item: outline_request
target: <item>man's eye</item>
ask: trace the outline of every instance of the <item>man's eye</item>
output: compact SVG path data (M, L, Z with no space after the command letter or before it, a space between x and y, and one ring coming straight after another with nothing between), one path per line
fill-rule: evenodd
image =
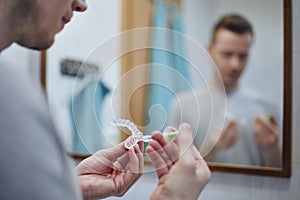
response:
M240 56L240 60L245 61L247 59L248 55L246 54L240 54L239 58Z
M228 52L223 52L222 55L224 58L228 58L232 56L232 53Z

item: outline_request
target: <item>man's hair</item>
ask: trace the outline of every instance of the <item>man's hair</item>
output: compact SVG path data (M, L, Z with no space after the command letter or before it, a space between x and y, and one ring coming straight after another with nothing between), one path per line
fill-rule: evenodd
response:
M226 15L221 18L215 25L213 29L211 41L212 45L215 41L216 33L219 31L217 30L223 29L228 30L234 33L241 34L250 33L252 37L254 35L253 30L251 25L249 21L243 17L237 14L233 14L229 15Z

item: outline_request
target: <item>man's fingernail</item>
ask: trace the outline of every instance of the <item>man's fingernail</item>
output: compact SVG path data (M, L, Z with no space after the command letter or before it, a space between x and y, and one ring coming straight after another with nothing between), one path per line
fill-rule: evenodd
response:
M187 123L183 123L180 127L181 130L186 131L191 131L191 126Z

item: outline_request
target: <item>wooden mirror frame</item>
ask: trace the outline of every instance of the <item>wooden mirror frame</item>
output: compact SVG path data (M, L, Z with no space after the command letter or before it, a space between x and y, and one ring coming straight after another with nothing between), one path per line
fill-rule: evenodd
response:
M283 15L284 19L283 21L284 39L283 46L284 54L283 52L284 65L283 76L284 80L283 95L283 130L284 138L283 136L282 161L282 168L265 167L257 166L241 166L237 165L225 164L209 163L210 169L214 171L227 172L249 174L261 175L268 176L287 177L291 177L291 168L292 158L291 154L292 146L292 86L292 17L291 0L283 0Z

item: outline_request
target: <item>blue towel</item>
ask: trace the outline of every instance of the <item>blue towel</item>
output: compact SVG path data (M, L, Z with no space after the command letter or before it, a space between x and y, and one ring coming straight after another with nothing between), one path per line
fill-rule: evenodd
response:
M91 80L79 93L74 95L71 106L72 122L74 130L73 147L73 151L77 153L85 154L89 154L93 153L102 148L102 143L104 140L102 131L101 126L101 121L102 105L105 95L110 91L104 84L97 80Z
M147 124L145 129L147 134L150 134L153 130L158 130L162 131L166 125L167 116L169 112L169 106L170 102L178 92L188 88L188 83L184 80L189 78L187 63L181 56L184 56L184 47L181 33L183 30L181 17L177 7L175 4L168 5L162 0L155 0L155 8L153 16L153 27L157 27L159 29L153 29L152 36L152 50L150 59L151 66L149 74L149 83L147 105L146 109L148 111L146 119ZM169 13L172 17L172 22L168 24L168 17Z
M183 25L182 18L179 11L177 7L173 4L170 8L172 13L173 20L172 21L172 29L174 30L174 34L172 35L172 39L173 49L176 53L178 55L174 55L174 63L173 67L178 71L181 76L177 76L179 75L172 77L174 78L173 82L175 85L175 92L177 93L187 89L190 88L189 82L190 84L189 67L189 63L184 59L185 53L185 47L184 43L186 38L183 35Z

